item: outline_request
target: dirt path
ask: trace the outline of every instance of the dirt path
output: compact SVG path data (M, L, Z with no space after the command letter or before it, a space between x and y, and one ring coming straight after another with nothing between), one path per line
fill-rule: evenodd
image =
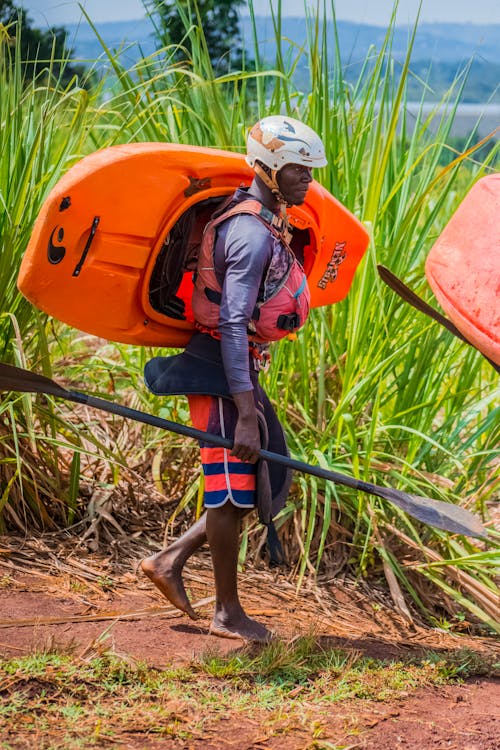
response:
M232 747L241 750L317 750L416 750L498 750L500 743L500 680L476 680L454 687L427 689L388 705L358 702L347 707L334 708L330 715L315 715L317 739L311 743L309 730L295 725L293 733L283 721L283 736L279 736L279 728L274 727L275 736L269 736L264 722L259 726L243 725L231 720L208 726L204 739L187 747L197 750L220 750ZM129 747L140 748L147 746L133 743ZM159 744L148 746L155 749L165 747Z
M54 565L54 570L33 569L6 555L0 558L0 655L6 660L49 649L70 651L80 657L106 650L158 669L187 664L209 650L227 654L241 650L241 642L216 638L208 634L213 585L206 559L201 559L189 570L187 581L193 601L197 602L200 619L194 623L170 608L145 579L137 576L131 563L127 572L116 572L111 564L104 566L97 560L74 558ZM189 750L260 750L353 749L366 750L497 750L500 746L500 680L491 675L456 684L403 689L392 700L305 701L298 711L267 711L256 705L254 713L240 713L235 709L205 717L202 730L184 741L178 737L156 739L149 731L121 732L114 743L97 740L73 747L182 748ZM264 571L254 571L242 576L242 598L247 609L286 640L312 632L323 646L390 661L405 660L429 650L450 654L465 648L500 663L500 645L492 640L453 635L407 623L386 603L368 600L365 593L352 584L330 586L328 590L310 588L297 597L293 585L282 576ZM9 732L0 747L34 749L31 735L15 737ZM67 746L47 743L39 737L39 748ZM300 688L290 691L290 701L297 699Z

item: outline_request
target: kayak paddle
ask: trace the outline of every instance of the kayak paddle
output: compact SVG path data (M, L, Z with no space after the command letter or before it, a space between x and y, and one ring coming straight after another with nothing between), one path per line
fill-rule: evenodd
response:
M305 473L382 498L397 506L413 517L424 523L449 532L475 537L486 537L487 533L479 518L469 511L457 505L425 497L421 497L391 488L383 487L336 472L302 462L287 456L260 449L260 457L265 460L278 463L295 470ZM85 405L191 438L204 441L218 447L231 448L233 443L228 439L218 436L103 399L77 391L68 390L49 378L5 363L0 363L0 390L19 392L42 393Z

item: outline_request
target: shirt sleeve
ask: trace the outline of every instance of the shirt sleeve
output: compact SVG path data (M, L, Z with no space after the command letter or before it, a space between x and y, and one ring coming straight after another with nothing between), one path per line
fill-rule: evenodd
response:
M219 330L221 337L221 348L224 367L231 393L237 393L253 390L249 372L249 359L247 327L255 307L261 282L272 254L272 237L263 224L254 217L243 214L229 221L224 234L216 246L216 270L222 271L222 296L220 309Z

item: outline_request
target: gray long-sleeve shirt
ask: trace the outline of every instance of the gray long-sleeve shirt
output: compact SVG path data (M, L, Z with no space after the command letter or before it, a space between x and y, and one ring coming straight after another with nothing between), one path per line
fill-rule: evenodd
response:
M256 217L249 214L241 214L223 222L218 229L214 252L215 272L222 289L222 298L220 308L219 329L221 336L221 347L225 373L228 381L231 393L238 393L252 390L249 372L249 360L247 327L255 307L267 268L271 260L276 240L263 223ZM245 191L238 190L235 197L239 200L250 198Z

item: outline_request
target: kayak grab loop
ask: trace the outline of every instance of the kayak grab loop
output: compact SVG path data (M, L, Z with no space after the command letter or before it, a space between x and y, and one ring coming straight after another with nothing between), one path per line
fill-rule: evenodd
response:
M72 276L76 277L79 276L80 272L95 236L96 231L100 220L100 216L95 216L92 225L86 244L81 257L73 272Z

